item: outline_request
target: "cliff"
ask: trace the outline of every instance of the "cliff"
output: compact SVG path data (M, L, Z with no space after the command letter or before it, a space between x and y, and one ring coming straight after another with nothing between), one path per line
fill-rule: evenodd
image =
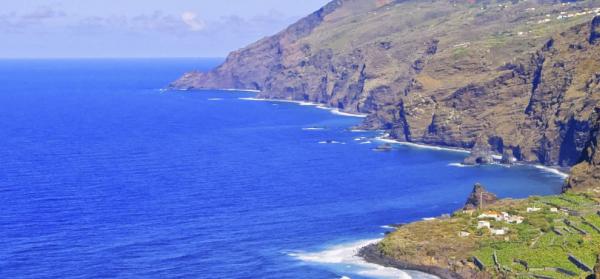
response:
M600 149L598 149L598 144L600 141L600 108L597 108L595 112L592 116L593 127L590 133L590 138L583 153L579 164L572 168L572 172L565 186L565 190L570 191L587 191L594 195L600 195Z
M171 84L171 88L184 89L232 88L261 90L259 97L309 101L324 104L348 112L360 112L370 114L363 124L364 128L387 129L392 137L405 141L468 148L472 148L479 138L487 140L493 152L511 154L518 160L549 165L571 166L579 162L583 151L596 148L588 146L592 133L591 119L600 99L600 18L595 16L599 1L581 1L566 4L559 1L518 1L486 0L476 1L426 0L336 0L281 32L230 54L222 65L207 73L191 72Z

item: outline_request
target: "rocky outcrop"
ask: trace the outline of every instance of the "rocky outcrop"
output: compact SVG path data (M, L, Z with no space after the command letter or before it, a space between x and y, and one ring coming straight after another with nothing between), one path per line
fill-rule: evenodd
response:
M502 157L500 163L502 164L509 165L514 164L517 160L514 155L512 150L510 149L505 149L503 152Z
M337 108L343 111L369 113L362 128L386 129L392 137L403 141L468 148L473 148L480 137L486 137L493 153L512 155L518 160L552 165L571 166L577 163L590 137L590 116L600 103L600 46L598 36L599 18L588 15L558 22L553 15L551 23L535 23L546 18L546 14L557 15L561 12L579 12L598 3L587 2L576 5L555 5L555 1L503 1L405 0L336 0L283 31L230 54L224 64L209 73L192 72L185 75L170 86L180 89L233 88L262 90L258 97L310 101Z
M473 190L469 196L468 196L467 200L463 209L466 210L480 209L493 204L498 201L498 199L495 194L492 193L485 190L484 186L478 183L474 186Z
M571 175L565 185L565 191L589 191L593 194L600 195L600 150L598 145L600 142L600 108L596 108L595 112L591 117L590 122L593 123L593 128L591 129L590 136L580 160L580 163L573 167Z
M468 165L490 164L494 162L494 160L492 148L485 137L480 136L471 150L471 154L463 160L463 164Z
M391 267L403 270L416 270L437 276L444 279L452 279L491 278L491 277L481 273L477 273L474 269L469 268L465 268L455 271L447 268L422 264L415 262L404 261L390 257L381 252L375 243L362 248L359 251L358 256L364 259L365 261L387 267Z

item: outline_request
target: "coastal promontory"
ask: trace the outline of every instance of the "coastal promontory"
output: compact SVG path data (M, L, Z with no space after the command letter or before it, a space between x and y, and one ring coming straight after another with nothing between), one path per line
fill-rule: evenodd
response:
M190 72L171 84L171 88L190 90L224 88L260 90L257 97L315 102L347 112L359 112L369 114L361 127L387 130L391 137L401 141L464 148L478 148L478 142L485 143L490 154L506 155L506 162L516 161L566 167L578 164L583 152L590 149L594 114L600 100L600 30L600 2L589 0L580 1L536 0L525 1L481 0L464 1L452 0L405 1L382 0L335 0L280 32L231 53L222 65L209 72ZM474 158L474 162L489 162L489 154Z

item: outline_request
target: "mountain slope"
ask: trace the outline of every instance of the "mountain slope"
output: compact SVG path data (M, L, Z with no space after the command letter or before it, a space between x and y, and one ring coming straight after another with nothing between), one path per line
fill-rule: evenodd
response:
M566 185L565 190L578 191L590 191L591 194L598 195L600 192L600 167L600 149L597 147L600 142L600 108L596 108L596 110L592 117L594 119L593 124L593 128L591 132L591 136L582 155L581 162L574 167Z
M576 164L590 139L592 115L600 100L600 43L599 18L592 20L599 12L600 1L578 1L574 3L558 3L554 1L528 1L372 0L336 0L281 32L230 54L224 64L209 73L190 72L172 84L174 89L232 88L261 90L259 97L300 100L320 103L349 112L361 112L370 114L363 125L367 128L387 129L393 137L406 141L471 148L480 137L486 139L496 152L510 152L519 160L554 165L570 166Z

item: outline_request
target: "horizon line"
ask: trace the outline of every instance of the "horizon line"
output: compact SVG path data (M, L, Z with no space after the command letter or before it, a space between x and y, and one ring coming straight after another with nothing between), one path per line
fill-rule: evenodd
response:
M0 57L0 60L107 60L130 59L130 60L137 59L195 59L224 59L227 57L207 56L206 57L200 56L197 57L193 56L176 56L168 57L164 56L150 57L124 57L126 56L120 57L87 57L83 56L81 57Z

